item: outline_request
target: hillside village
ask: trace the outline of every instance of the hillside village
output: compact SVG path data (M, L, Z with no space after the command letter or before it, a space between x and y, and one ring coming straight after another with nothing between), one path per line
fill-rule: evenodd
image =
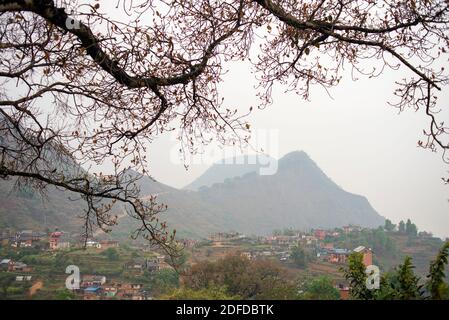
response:
M65 279L68 275L65 271L66 266L71 264L78 265L81 261L74 259L69 261L60 258L66 255L73 255L74 257L87 259L81 264L90 265L90 269L95 272L86 273L81 272L79 288L71 292L74 298L87 300L98 299L118 299L141 300L149 299L148 293L143 289L143 284L132 280L145 273L154 273L164 269L173 269L166 263L165 255L147 249L139 246L131 249L132 255L123 254L123 250L129 250L129 247L122 249L118 241L105 239L99 240L90 239L85 241L62 231L46 233L29 230L23 230L18 232L0 231L1 252L7 252L14 257L0 255L0 273L14 275L11 284L18 284L20 288L26 287L29 291L23 291L23 298L29 298L36 293L36 284L40 290L47 282L55 282L50 285L56 285L56 289L65 289ZM104 266L106 273L96 272L99 258L112 262L115 266L119 265L121 277L114 277L115 269L108 269L108 265ZM145 253L143 256L135 253L139 251ZM46 274L49 270L53 273L50 277ZM60 280L58 285L55 280ZM47 277L47 281L42 280ZM62 262L67 261L66 265ZM48 296L44 298L52 298Z
M103 299L120 299L137 300L156 299L170 288L176 288L183 283L183 275L178 275L169 263L164 253L145 244L136 242L122 243L112 239L83 239L78 236L57 230L48 233L29 230L14 231L10 230L0 230L0 289L6 297L22 299L64 298L90 300ZM409 235L404 230L397 230L386 224L385 228L369 229L352 225L331 229L313 229L307 232L291 230L276 231L271 235L263 237L247 236L237 232L222 232L210 234L208 238L203 240L189 239L178 240L184 247L184 266L187 268L203 261L216 261L230 254L237 254L251 261L270 260L279 264L293 276L304 274L315 276L325 275L331 279L334 287L339 291L341 299L348 299L349 287L342 275L340 268L346 265L349 255L354 252L362 253L365 267L374 264L386 271L401 260L404 255L411 255L417 263L417 271L425 275L428 263L443 241L426 232L417 232L416 226ZM65 290L66 273L65 268L69 265L76 265L80 267L80 279L79 288L72 290Z

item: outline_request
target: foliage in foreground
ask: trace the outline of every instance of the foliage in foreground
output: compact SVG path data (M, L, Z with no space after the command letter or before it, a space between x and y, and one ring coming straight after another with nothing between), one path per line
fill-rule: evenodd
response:
M238 296L234 296L230 295L225 287L221 287L211 286L212 287L203 288L196 290L190 288L184 287L176 289L169 294L161 296L161 299L166 300L236 300L241 298Z
M331 279L326 276L320 276L305 282L301 288L301 299L308 300L336 300L340 299L340 294L338 290L334 286Z
M228 293L232 296L239 296L245 299L292 299L297 298L295 284L286 280L285 270L276 262L269 260L250 260L239 255L230 255L213 262L205 261L194 265L186 277L185 284L190 289L197 290L217 286L226 288Z
M446 242L440 250L435 259L430 263L429 272L425 281L424 281L414 273L414 268L411 257L405 257L403 264L399 265L393 272L384 274L380 281L380 288L376 290L368 290L366 284L367 278L366 269L363 263L363 257L360 253L355 253L350 256L348 266L343 269L344 276L349 282L351 286L350 295L352 299L367 300L407 300L430 299L436 300L449 299L449 287L445 280L445 269L448 263L449 247L449 242Z

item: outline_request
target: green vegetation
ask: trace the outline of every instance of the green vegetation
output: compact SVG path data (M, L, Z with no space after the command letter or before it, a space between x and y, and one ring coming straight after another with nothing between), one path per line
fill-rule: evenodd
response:
M185 282L186 287L195 291L215 287L226 288L226 293L230 296L238 296L244 299L293 299L297 298L297 291L293 282L288 281L284 270L277 262L269 260L259 260L251 261L244 257L237 255L230 255L215 262L210 262L206 261L198 263L191 268Z
M14 275L7 273L0 273L0 299L3 300L7 299L8 297L9 290L8 290L12 285L14 283L15 277Z
M358 253L351 254L349 258L349 263L347 267L343 269L344 276L350 283L350 292L351 298L355 299L368 300L372 299L381 300L406 300L429 299L438 300L445 299L449 299L449 289L448 285L445 281L445 274L444 270L448 263L449 247L449 242L446 242L436 257L430 264L429 273L426 281L422 281L414 272L414 268L411 257L405 257L403 264L400 265L391 272L383 276L380 282L380 288L377 290L369 290L366 285L367 275L362 261L363 257ZM427 287L427 291L422 289Z
M145 275L149 281L149 287L152 293L157 296L173 291L175 289L179 288L180 283L179 278L179 274L175 270L169 269L163 269L153 274L149 274L147 271Z
M397 272L397 278L398 286L397 295L396 295L399 299L404 300L419 299L422 295L421 288L422 288L419 284L419 277L415 275L413 269L415 268L412 264L412 260L410 257L406 257L403 264L398 267Z
M412 223L410 219L408 219L405 226L405 233L410 236L417 236L418 230L416 225Z
M8 257L15 260L20 260L26 257L27 257L35 255L39 255L43 252L42 251L39 247L39 246L32 248L25 248L15 249L8 246L0 246L0 257Z
M295 266L299 268L305 268L307 265L309 258L307 254L304 249L299 246L295 246L292 250L291 255L291 257Z
M442 247L434 261L430 264L427 287L431 295L431 299L449 299L449 289L448 284L444 282L445 276L445 268L448 264L449 246L449 242L446 242L444 246Z
M302 284L301 289L302 293L301 298L307 300L337 300L340 298L340 294L338 290L334 286L331 279L326 276L320 276L309 280Z
M151 296L159 296L170 292L179 287L179 274L171 269L162 269L154 272L129 270L123 267L126 263L135 259L154 259L155 253L146 253L124 246L118 249L111 248L101 251L92 248L82 249L75 249L53 252L36 250L29 248L18 250L5 246L0 248L0 257L9 257L16 261L21 261L33 267L32 271L26 274L32 276L32 282L15 282L16 275L23 275L23 273L5 272L0 272L0 299L21 299L28 298L28 291L31 285L39 281L43 283L43 287L36 291L31 299L50 299L65 300L80 299L74 293L65 289L65 280L67 276L65 272L67 266L73 264L78 266L82 275L89 274L103 275L107 277L108 282L118 282L139 283L143 284L144 290Z
M391 220L387 219L385 221L384 229L389 232L391 232L395 230L396 226L396 225L391 222Z
M237 300L241 297L229 295L225 287L220 287L210 286L212 287L203 288L196 290L189 288L184 287L182 288L176 289L169 294L162 296L161 299L166 300L227 300Z
M339 236L335 238L327 238L325 242L332 242L336 247L352 249L358 246L364 246L373 250L376 254L376 256L379 260L374 262L376 265L387 268L393 265L395 259L398 254L398 249L394 241L387 231L386 232L382 226L376 229L364 229L360 231L347 234L341 232Z
M273 235L276 236L282 236L280 235L287 236L293 236L297 233L294 229L288 228L286 228L282 230L274 230Z
M5 300L9 299L13 300L20 299L27 295L27 293L30 287L30 284L26 282L16 282L15 279L18 274L14 273L6 273L0 272L0 300Z
M385 276L382 280L382 284L380 292L377 295L378 299L389 300L412 300L419 299L423 296L422 286L419 284L420 278L414 274L414 268L411 258L407 256L404 260L404 263L398 266L395 271Z
M401 220L399 223L398 227L398 231L401 233L405 233L405 225L404 221Z
M105 255L108 259L110 261L115 261L119 260L119 255L116 249L112 248L109 248L104 251L103 250L103 255Z
M427 235L417 235L411 221L404 222L404 230L409 230L410 235L398 233L391 222L386 221L385 226L375 229L356 229L349 233L336 229L329 233L324 242L307 242L305 237L298 236L298 231L287 229L279 232L280 235L294 235L290 238L271 239L245 238L227 241L204 241L194 246L187 247L175 261L178 265L175 271L164 264L174 262L166 257L159 270L154 263L159 253L140 250L123 244L118 248L111 248L102 251L96 248L44 251L38 248L15 248L0 245L0 257L20 261L32 266L32 270L26 274L32 276L32 281L16 281L16 276L25 274L12 272L0 272L0 299L54 299L63 300L80 299L81 294L67 291L64 287L66 277L65 270L67 266L73 264L79 267L82 274L106 275L108 284L124 283L141 285L139 293L144 296L159 299L277 299L331 300L340 299L340 292L337 288L351 287L350 294L352 299L406 300L417 299L449 299L449 290L444 273L448 260L449 243L437 253L442 241ZM338 269L342 264L330 262L325 254L317 258L315 250L322 250L327 243L332 244L334 248L354 248L361 245L374 249L374 264L381 266L380 290L370 290L366 288L366 268L361 254L350 255L342 274ZM151 262L147 270L143 267L130 267L136 263L143 266L145 261ZM426 264L426 268L423 272L417 266ZM400 257L407 252L411 257ZM429 270L427 264L433 259Z
M75 294L71 291L66 289L58 289L57 291L56 289L55 298L57 300L75 300L76 298Z
M360 253L354 253L349 256L348 262L348 266L342 269L344 276L350 284L350 294L353 299L370 300L374 298L374 291L368 289L366 285L367 275L365 272L366 268L363 262L363 255Z

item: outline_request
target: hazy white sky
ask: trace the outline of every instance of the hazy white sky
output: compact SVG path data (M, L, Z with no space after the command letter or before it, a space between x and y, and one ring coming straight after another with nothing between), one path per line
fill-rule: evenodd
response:
M305 150L328 176L347 191L366 196L373 206L380 214L397 222L402 219L411 218L421 230L428 230L441 237L449 236L449 187L444 185L441 179L449 169L443 162L440 155L417 147L417 141L422 138L422 130L428 126L428 120L423 111L408 110L400 114L396 109L388 105L386 101L392 101L394 81L403 78L404 70L390 72L377 79L365 79L354 82L347 75L339 87L332 89L332 99L320 89L314 89L310 103L293 94L284 94L282 90L275 92L273 105L264 110L257 110L249 118L252 130L272 133L278 131L279 145L268 144L267 152L276 158L295 150ZM151 172L157 180L175 187L183 187L204 172L211 163L193 164L186 171L183 165L172 160L179 147L173 137L166 135L159 138L150 148ZM254 78L247 63L234 63L229 66L230 71L225 77L221 92L227 105L238 105L242 112L258 103L254 88ZM439 104L446 106L449 100L446 94ZM216 146L211 146L209 154L216 152ZM214 153L219 158L221 154Z

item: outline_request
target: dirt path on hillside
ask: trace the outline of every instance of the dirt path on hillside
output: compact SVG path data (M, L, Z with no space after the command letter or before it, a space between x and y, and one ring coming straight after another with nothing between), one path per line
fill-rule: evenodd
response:
M39 282L34 283L32 287L29 290L29 295L30 297L34 295L39 290L43 287L43 282L41 281L37 281Z

